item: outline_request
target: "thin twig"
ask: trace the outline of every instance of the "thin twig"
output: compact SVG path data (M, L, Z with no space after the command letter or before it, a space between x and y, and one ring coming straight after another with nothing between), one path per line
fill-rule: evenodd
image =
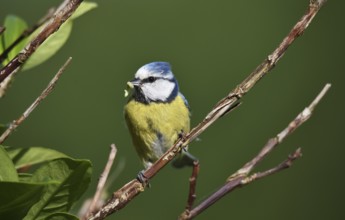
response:
M9 135L26 119L31 113L41 102L43 100L51 93L61 75L64 71L67 66L71 62L72 58L73 57L69 57L67 60L52 79L49 83L47 87L44 89L40 95L25 111L18 119L13 121L8 128L0 137L0 144L2 144Z
M184 212L187 215L189 215L189 213L193 206L194 202L196 198L196 188L197 178L199 173L200 167L200 165L198 161L194 161L193 165L193 169L191 177L189 179L190 185L188 198L186 208Z
M19 73L19 68L18 68L14 70L11 75L8 76L4 81L0 83L0 98L4 97L4 94L5 96L7 90L9 87L9 86L17 73L18 71Z
M256 165L280 143L290 134L310 117L315 107L320 101L331 87L331 84L326 84L322 90L309 106L307 107L290 123L288 127L287 127L275 137L269 140L266 145L267 147L263 148L258 155L240 169L234 175L230 176L228 180L230 180L235 177L241 175L245 176L249 174Z
M297 149L288 159L277 166L271 169L248 176L250 171L257 166L259 162L271 152L281 142L279 136L283 133L284 137L281 140L282 140L289 135L310 118L311 114L315 107L326 93L330 87L330 84L326 84L324 88L308 107L301 112L293 121L291 121L287 127L275 137L270 139L269 140L262 149L250 162L246 163L243 167L233 174L227 179L226 183L215 192L190 211L188 216L183 213L179 218L185 220L192 219L198 215L219 200L224 196L236 188L243 186L252 182L255 180L262 178L290 167L294 160L301 156L301 149Z
M0 70L0 83L7 77L13 73L17 69L21 67L21 66L37 49L46 39L60 28L60 27L73 13L76 10L83 0L67 0L62 3L63 7L59 10L58 8L57 11L54 15L42 30L24 49L5 66Z
M87 216L91 214L93 212L101 206L98 205L99 203L100 198L104 191L104 187L106 182L115 158L116 157L117 149L115 145L116 144L111 144L111 149L110 151L108 160L103 172L100 177L98 183L96 192L88 209L85 213L85 215L80 218L83 219L87 219Z
M328 91L330 89L331 85L329 82L328 84L326 84L322 91L319 94L314 100L308 107L309 110L312 111L313 111L315 107L320 101Z
M278 165L277 166L270 169L262 172L258 172L253 174L242 181L242 185L245 185L250 183L254 181L254 180L258 180L260 179L268 176L281 171L287 168L291 167L291 166L294 161L302 156L301 148L298 148L290 155L288 157L285 161L282 162Z
M204 120L195 127L185 136L181 138L158 160L148 169L143 174L148 181L155 176L165 165L171 161L180 150L186 146L197 137L219 118L237 105L240 98L248 92L266 73L272 69L283 55L287 49L304 31L308 26L321 7L326 1L324 0L310 0L309 6L306 12L293 28L287 36L277 48L239 85L235 89L230 92L228 96L219 101L217 105L213 109L205 118ZM134 198L144 191L145 185L141 183L136 179L134 179L115 192L114 192L112 196L99 211L89 218L90 220L103 219L113 213L123 208Z
M183 219L185 215L186 216L187 216L191 215L189 214L194 204L194 202L196 198L196 185L197 179L199 172L200 167L198 161L195 161L193 165L193 169L191 177L189 179L190 186L189 188L189 192L188 196L187 203L185 210L181 215L179 219Z
M182 214L179 218L179 220L187 220L192 219L204 211L210 206L215 203L227 194L238 188L242 187L251 183L254 181L283 170L290 167L294 160L298 159L301 155L300 148L293 153L289 158L277 166L273 168L260 173L256 173L248 177L242 176L238 176L231 181L227 182L222 186L214 193L189 212L189 216Z
M55 9L52 8L48 10L47 14L38 21L34 26L23 31L21 35L18 36L18 37L11 45L4 49L4 50L0 56L0 63L4 61L7 57L9 52L17 45L23 40L31 34L47 21L53 16Z

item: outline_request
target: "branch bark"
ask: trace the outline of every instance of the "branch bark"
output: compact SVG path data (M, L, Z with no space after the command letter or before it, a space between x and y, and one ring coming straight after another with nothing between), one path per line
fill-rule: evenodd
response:
M56 12L55 14L39 34L15 57L5 66L0 70L0 83L4 81L7 77L17 70L36 50L48 37L58 30L63 23L68 19L81 3L84 0L65 0Z
M224 196L235 189L251 183L255 180L257 180L281 171L288 168L292 165L293 161L302 156L301 149L299 148L293 153L284 161L275 167L265 171L261 172L255 173L249 176L249 173L274 149L289 135L291 134L300 126L310 118L315 107L320 101L324 96L329 89L331 85L327 83L323 89L310 105L301 112L294 120L290 122L288 126L275 137L268 140L268 141L259 153L252 160L247 163L240 169L229 177L224 185L221 187L213 194L207 198L196 207L191 210L187 212L182 213L179 219L182 220L187 220L192 219L204 211L213 204L219 200Z
M108 160L103 172L100 177L98 183L96 192L88 208L80 219L85 220L83 219L87 219L87 216L96 210L100 206L97 206L103 193L105 184L107 180L112 166L116 156L117 150L115 144L111 144L111 151L110 151Z
M204 120L191 130L188 134L181 138L158 160L148 169L142 173L149 180L155 176L167 163L171 161L180 150L186 146L197 137L219 118L237 105L239 100L264 76L272 69L283 55L287 49L306 29L326 0L310 0L309 6L306 12L280 44L253 72L241 83L224 98L217 103L210 113L206 116ZM124 207L134 198L144 191L146 185L141 183L136 179L129 182L120 189L112 194L113 195L99 211L89 218L90 220L103 219L113 213L116 212ZM244 177L235 179L240 182L241 182Z
M0 137L0 144L2 144L13 131L14 130L24 121L39 104L49 95L54 88L58 80L65 69L69 64L71 62L72 58L70 57L59 70L53 78L48 85L42 92L38 98L32 103L18 119L13 121L8 128Z
M195 161L193 165L193 169L191 177L189 178L189 182L190 184L188 198L186 207L184 212L182 215L190 216L189 215L189 214L194 204L194 202L196 198L196 186L198 174L199 174L200 166L198 161Z
M31 34L38 28L51 18L53 15L55 10L52 8L50 9L49 9L47 14L38 21L34 26L23 31L23 32L11 45L4 50L0 56L0 63L6 59L8 55L9 52L17 45L23 40Z

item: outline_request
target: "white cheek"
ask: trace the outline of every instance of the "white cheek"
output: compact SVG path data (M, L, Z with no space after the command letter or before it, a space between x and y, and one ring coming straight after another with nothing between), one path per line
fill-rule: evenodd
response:
M148 83L142 86L143 93L144 93L147 98L158 101L158 100L162 101L166 101L171 94L174 89L175 85L174 83L166 80L158 80L153 83Z

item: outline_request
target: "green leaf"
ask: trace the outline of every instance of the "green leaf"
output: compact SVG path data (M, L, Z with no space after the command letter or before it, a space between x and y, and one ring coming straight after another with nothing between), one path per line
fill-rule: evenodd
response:
M53 34L47 39L37 49L31 56L24 64L22 70L27 70L36 66L44 62L54 55L65 43L69 37L71 32L72 26L72 21L77 18L89 11L97 7L97 3L93 2L82 2L81 4L68 20L62 25L57 32ZM5 23L6 31L0 38L0 53L2 53L3 49L9 46L15 40L19 37L26 28L27 30L27 25L25 21L18 17L13 15L6 16ZM23 40L10 52L7 60L3 62L3 66L16 55L24 48L26 44L35 38L41 31L46 24L44 24L39 28L27 38ZM5 42L4 46L1 42Z
M34 204L38 202L41 197L43 191L45 187L45 184L24 183L20 182L0 182L0 219L23 219L29 210Z
M83 1L85 2L82 2L75 12L74 12L70 18L71 19L73 20L89 11L97 7L98 6L96 2L89 2Z
M20 183L21 182L30 182L32 175L33 174L27 173L18 173Z
M32 182L40 183L45 182L50 183L45 189L45 193L38 203L35 204L29 211L24 220L39 219L43 219L52 214L58 212L67 212L86 190L91 180L91 163L87 160L75 160L68 158L63 158L46 163L36 170L31 179Z
M50 215L45 218L45 220L79 220L79 218L75 216L68 213L62 212L58 212L60 213L55 213Z
M3 39L3 34L0 34L0 54L2 54L4 50ZM2 64L0 64L0 67L2 67Z
M44 41L24 64L22 71L23 70L27 70L44 62L54 55L65 43L70 35L72 28L72 22L69 20L64 23L56 33L52 34L49 38ZM43 28L46 25L42 25L42 26L29 36L29 41L33 40L40 32Z
M11 148L7 149L8 153L14 164L16 169L25 168L25 167L30 166L60 158L67 158L68 156L62 153L52 149L40 147L30 147L28 148Z
M3 47L6 48L10 46L23 32L25 30L29 27L28 26L24 20L17 16L13 15L7 15L5 19L4 25L6 28L5 32L3 34L3 39L2 39L4 43ZM9 52L8 57L3 63L3 65L5 65L19 53L25 46L28 41L27 40L23 40L18 44Z
M77 11L61 26L57 32L53 34L44 42L42 44L32 55L25 63L22 70L27 70L36 66L44 62L54 55L65 43L69 37L72 29L72 21L76 18L91 10L97 6L97 4L93 2L83 2L77 9ZM33 39L38 35L45 25L43 25L28 37L30 42Z
M0 182L3 181L11 181L15 182L19 181L17 172L11 159L6 150L0 144Z

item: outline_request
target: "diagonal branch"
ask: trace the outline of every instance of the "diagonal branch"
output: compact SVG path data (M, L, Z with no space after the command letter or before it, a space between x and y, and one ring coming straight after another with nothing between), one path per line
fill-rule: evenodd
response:
M104 187L111 169L113 163L116 156L117 150L115 144L111 144L111 151L110 151L108 160L103 172L100 177L98 183L96 192L88 208L80 219L87 219L88 214L89 215L96 210L99 206L96 205L99 203L101 196L102 195L104 191Z
M51 19L38 35L15 57L5 66L0 70L0 83L4 81L7 77L17 70L36 50L47 38L59 29L62 24L66 21L79 6L83 0L65 0Z
M260 179L276 173L288 168L292 166L292 164L294 161L302 156L301 148L297 148L292 154L290 154L286 160L282 162L278 165L277 166L262 172L258 172L248 177L242 181L242 185L246 185L254 181L254 180L258 180Z
M255 180L260 179L278 172L290 167L292 165L293 161L302 156L300 147L299 148L284 161L275 167L265 171L256 173L250 176L248 176L251 170L257 166L260 161L265 157L285 139L289 135L310 118L315 107L330 88L331 84L326 84L323 89L310 105L306 108L292 121L289 124L286 128L275 137L270 139L269 140L258 154L251 161L247 163L240 169L235 173L229 177L225 184L221 187L213 194L211 195L194 208L187 213L183 212L179 219L182 220L192 219L198 215L220 199L227 194L237 188L251 183Z
M284 54L288 47L303 33L319 10L326 1L327 0L310 0L309 7L305 13L292 29L288 35L283 40L279 46L241 83L224 98L218 102L211 112L205 117L205 119L194 128L185 136L181 138L157 161L148 169L142 174L149 180L154 177L165 165L171 161L180 150L186 146L197 137L219 118L233 108L238 105L238 101L269 71L274 67L279 60ZM113 195L99 211L89 218L90 220L103 219L113 213L123 208L134 198L144 191L145 184L140 183L137 179L133 179L117 191L113 193Z
M178 220L187 220L192 219L207 209L207 208L215 203L229 193L236 189L241 187L267 176L278 172L291 166L293 161L301 157L300 149L298 149L284 161L280 164L275 167L270 169L263 172L256 173L248 177L242 176L238 176L222 186L214 193L202 202L196 207L192 209L189 213L184 212L179 216Z
M247 163L239 170L233 175L229 178L230 181L233 177L240 176L245 176L249 174L256 165L280 143L290 134L298 127L307 120L308 120L312 113L315 107L320 101L326 93L330 88L332 84L326 84L322 90L309 106L302 111L289 125L288 127L287 127L275 137L269 140L266 145L267 147L263 148L257 156Z
M0 144L2 144L9 135L24 121L39 104L48 96L55 86L57 82L61 75L64 71L67 66L71 62L72 58L73 57L70 57L59 70L53 78L48 85L42 92L38 98L32 103L18 119L13 121L10 125L8 129L0 136Z
M6 59L10 51L23 40L31 34L38 28L42 25L52 17L54 12L55 12L54 8L50 8L52 9L49 9L47 14L38 21L37 24L36 24L30 28L27 29L22 32L22 33L11 45L4 49L4 50L0 56L0 63Z

